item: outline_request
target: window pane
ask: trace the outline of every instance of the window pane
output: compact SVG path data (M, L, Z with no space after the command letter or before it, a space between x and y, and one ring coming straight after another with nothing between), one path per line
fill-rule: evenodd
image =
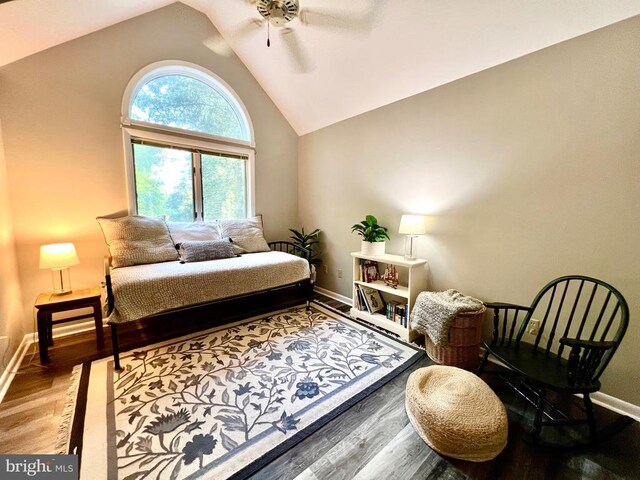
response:
M182 150L134 144L134 160L136 193L138 214L148 216L167 215L167 220L179 222L191 222L194 218L192 167L192 157L190 152Z
M190 77L179 75L164 75L151 80L141 88L131 105L130 113L131 119L172 127L236 139L248 140L234 109L225 98L210 86L201 81Z
M204 216L205 220L240 218L246 218L246 161L241 159L229 158L207 154L202 154L202 179Z

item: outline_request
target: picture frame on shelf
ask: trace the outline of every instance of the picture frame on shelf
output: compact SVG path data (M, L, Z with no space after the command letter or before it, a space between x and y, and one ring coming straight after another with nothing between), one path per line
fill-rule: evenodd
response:
M368 283L372 283L379 279L379 269L377 261L368 260L364 260L363 265L363 269L364 273L363 280Z

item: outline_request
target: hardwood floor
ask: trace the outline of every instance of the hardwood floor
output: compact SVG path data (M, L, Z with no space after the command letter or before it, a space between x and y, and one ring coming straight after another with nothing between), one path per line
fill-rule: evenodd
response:
M294 447L252 477L254 479L340 480L353 479L477 479L597 479L640 478L640 472L637 460L640 449L640 426L637 422L596 448L578 451L552 450L532 447L523 441L525 433L522 423L523 400L517 400L507 388L498 388L498 393L507 403L510 423L509 441L505 450L493 462L473 463L446 458L431 450L416 433L407 418L404 407L405 383L412 370L433 364L426 356L408 370ZM597 417L608 422L615 421L616 415L598 408Z
M433 363L426 356L406 371L326 425L253 475L253 479L339 480L344 479L497 479L580 478L599 479L640 478L640 425L636 422L591 449L571 451L533 447L523 441L532 410L498 379L487 379L508 407L510 423L509 440L506 450L494 460L478 464L448 459L431 450L415 432L409 422L404 409L404 390L408 374L416 369ZM51 453L55 440L71 369L76 364L110 355L110 342L101 353L96 350L94 331L61 338L50 350L51 365L46 369L39 368L37 354L31 366L23 364L0 407L0 453ZM193 311L188 322L181 322L178 315L165 321L133 326L121 332L121 346L123 350L209 327L212 316L229 320L269 311L274 298L267 295L261 300L231 302L214 307L205 313ZM623 417L596 406L598 425L615 427ZM343 312L349 308L326 297L317 296L319 300ZM292 304L298 300L292 298L287 300Z

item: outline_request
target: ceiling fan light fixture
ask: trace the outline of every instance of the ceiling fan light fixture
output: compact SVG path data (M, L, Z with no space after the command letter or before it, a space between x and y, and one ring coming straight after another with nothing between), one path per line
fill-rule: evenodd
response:
M288 21L285 19L283 10L277 7L272 7L269 12L269 16L268 19L271 25L275 27L281 27Z
M261 16L267 20L273 27L281 27L298 16L299 6L298 0L259 0L257 3L257 9Z

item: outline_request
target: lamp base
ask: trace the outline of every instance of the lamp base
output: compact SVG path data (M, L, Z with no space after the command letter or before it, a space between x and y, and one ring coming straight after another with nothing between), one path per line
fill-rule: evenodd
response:
M52 291L53 295L63 295L67 294L71 292L70 272L70 268L64 268L62 269L52 269L52 277L53 289Z
M413 247L414 239L417 239L418 235L407 235L405 239L404 259L409 261L413 261L417 260Z

